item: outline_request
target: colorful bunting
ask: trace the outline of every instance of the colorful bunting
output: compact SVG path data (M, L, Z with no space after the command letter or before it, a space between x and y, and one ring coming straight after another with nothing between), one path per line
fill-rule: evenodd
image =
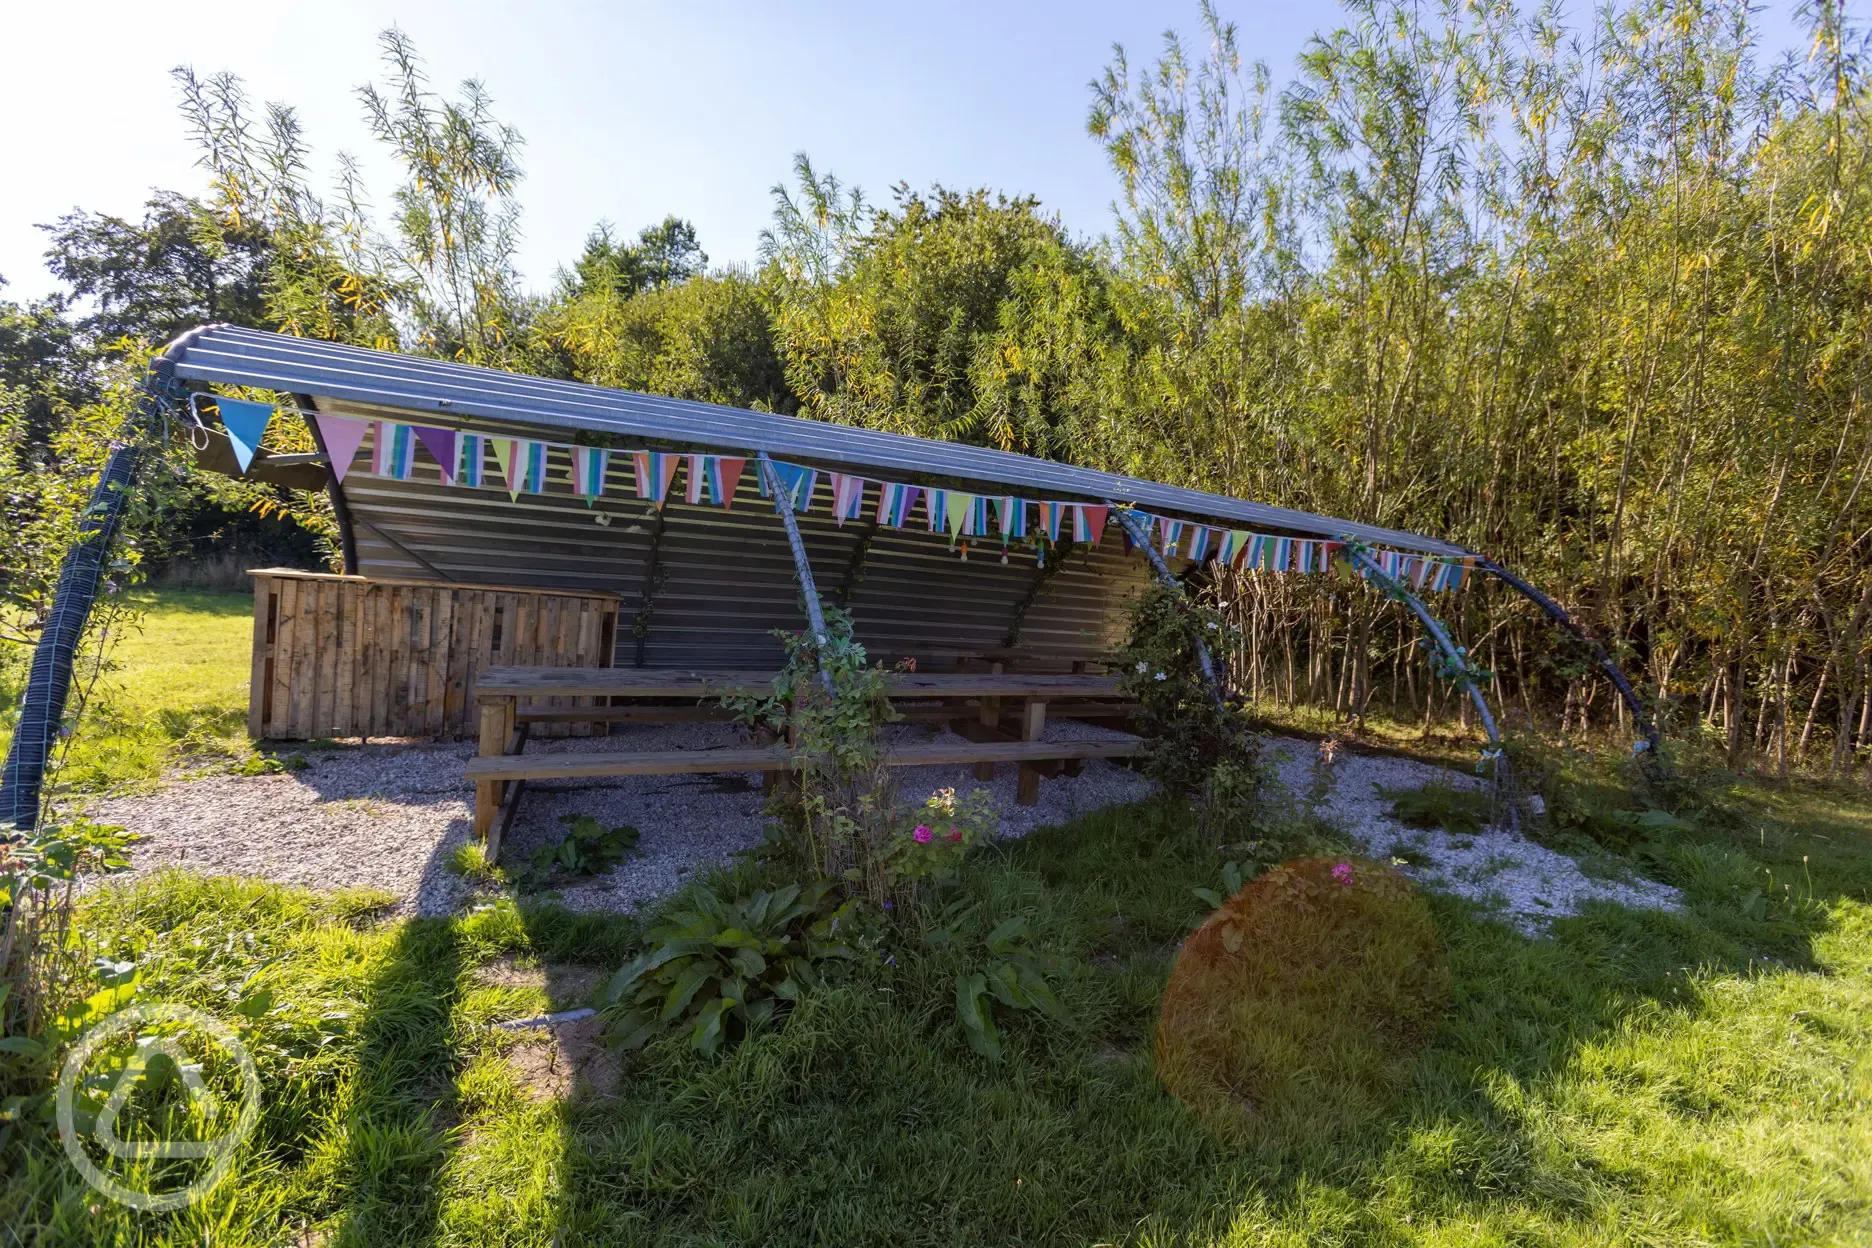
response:
M810 510L819 474L817 470L777 461L771 461L774 472L789 500L793 511L805 512ZM764 473L760 490L763 497L772 497Z
M833 494L833 512L835 521L841 528L846 519L857 519L862 507L865 477L834 472L828 474Z
M516 501L520 492L539 493L544 492L545 458L546 445L533 439L492 439L496 458L511 498Z
M316 422L320 438L326 450L335 479L342 483L371 424L363 420L326 414L315 414L312 419Z
M940 532L946 522L947 508L947 491L942 489L928 489L924 493L928 531L933 533Z
M458 441L457 460L452 473L452 484L477 488L484 484L484 469L487 439L480 435L463 433Z
M1042 502L1038 504L1042 529L1049 541L1056 543L1060 540L1060 532L1067 503Z
M1099 544L1106 524L1109 508L1102 505L1090 505L1082 504L1075 507L1073 535L1075 541L1088 543L1095 548Z
M950 543L953 547L956 540L966 532L976 496L958 491L945 491L945 525L950 535Z
M444 481L450 481L455 467L457 433L452 430L419 426L413 428L417 440L438 465Z
M702 504L705 492L710 500L729 510L746 462L746 458L705 455L689 455L686 501L691 504Z
M217 398L216 403L223 427L227 434L242 472L246 471L255 456L276 409L270 404L227 398Z
M632 454L637 499L651 502L660 508L666 503L671 485L680 462L680 456L662 452L636 452Z
M573 489L575 494L585 499L588 507L602 494L607 477L609 451L602 448L577 446L571 448Z
M375 475L398 480L407 480L412 472L415 443L412 426L381 421L376 423L373 445L372 471Z
M1024 538L1027 534L1026 511L1027 501L1009 496L996 499L995 504L1004 546L1012 539Z
M1202 526L1190 526L1185 557L1198 564L1203 561L1209 552L1210 529Z
M900 529L907 523L910 512L921 492L920 487L891 483L881 483L876 517L878 524Z

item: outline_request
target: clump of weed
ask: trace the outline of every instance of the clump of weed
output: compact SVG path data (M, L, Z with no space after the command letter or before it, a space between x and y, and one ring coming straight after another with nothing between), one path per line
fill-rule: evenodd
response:
M490 858L485 845L479 842L469 842L459 846L452 852L447 861L448 870L466 879L484 883L497 883L503 878L503 874Z
M640 830L630 824L608 827L590 814L561 816L561 822L568 826L567 835L558 842L542 846L534 852L530 869L536 877L562 876L582 878L604 873L636 852L641 835Z
M1439 782L1433 782L1414 789L1381 789L1379 794L1391 802L1391 815L1405 826L1424 829L1439 829L1456 835L1474 835L1489 827L1493 813L1493 802L1488 794Z

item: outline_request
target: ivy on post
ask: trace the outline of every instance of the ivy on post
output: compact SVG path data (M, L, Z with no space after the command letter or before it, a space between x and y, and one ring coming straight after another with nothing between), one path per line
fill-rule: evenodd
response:
M1133 543L1143 551L1153 567L1160 581L1180 599L1183 595L1181 586L1160 554L1152 545L1148 530L1131 510L1107 499L1107 505ZM1209 650L1201 635L1191 630L1189 640L1205 682L1218 708L1225 706L1225 697Z

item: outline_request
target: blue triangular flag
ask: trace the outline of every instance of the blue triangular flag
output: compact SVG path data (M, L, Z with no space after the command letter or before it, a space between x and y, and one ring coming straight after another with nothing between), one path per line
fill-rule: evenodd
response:
M219 397L216 402L221 421L228 435L242 472L246 471L254 457L275 410L274 405Z

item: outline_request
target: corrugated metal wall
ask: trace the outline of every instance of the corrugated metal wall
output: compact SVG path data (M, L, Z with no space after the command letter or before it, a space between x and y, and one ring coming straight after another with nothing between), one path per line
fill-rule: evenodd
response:
M758 494L756 465L750 460L731 510L681 502L686 464L660 519L649 504L636 501L629 458L613 455L605 495L589 508L571 493L564 456L549 456L547 493L510 500L504 490L448 487L426 454L417 455L414 480L396 481L366 475L369 440L343 485L353 517L362 575L528 585L614 594L621 600L616 661L621 666L764 666L778 662L780 650L769 630L802 626L793 563L773 504ZM1115 523L1099 549L1069 548L1053 575L1043 577L1031 550L1010 552L1004 564L998 542L976 543L965 561L942 534L872 527L876 487L867 492L864 518L834 525L823 480L813 510L800 517L801 530L821 593L829 601L847 600L861 641L879 657L1001 647L1017 615L1023 620L1020 650L1061 659L1096 656L1117 639L1123 601L1149 575L1143 558L1125 556ZM411 414L317 398L318 410L359 417L411 420ZM423 417L421 423L524 438L538 429ZM643 628L639 628L655 538L657 581ZM868 533L872 539L854 577L854 555Z

